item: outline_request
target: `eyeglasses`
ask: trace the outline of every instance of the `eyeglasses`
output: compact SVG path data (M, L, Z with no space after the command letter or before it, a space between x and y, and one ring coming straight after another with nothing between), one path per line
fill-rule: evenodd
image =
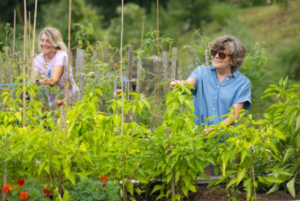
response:
M229 55L228 55L223 52L216 50L213 49L211 50L210 51L211 56L216 56L218 53L219 58L221 59L225 59L227 55L228 56L231 56Z

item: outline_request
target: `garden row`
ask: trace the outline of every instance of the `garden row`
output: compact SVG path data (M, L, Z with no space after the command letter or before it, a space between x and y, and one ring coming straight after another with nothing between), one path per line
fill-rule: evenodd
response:
M185 86L181 85L167 95L165 102L165 109L163 122L152 132L147 127L134 121L123 121L124 115L130 114L131 119L136 119L152 108L147 99L141 94L130 93L130 99L122 99L122 94L118 95L117 99L110 100L109 115L98 110L98 103L105 94L98 88L93 88L86 92L81 100L67 110L66 127L62 130L60 110L54 111L40 110L43 106L40 102L36 101L27 102L26 119L26 126L21 128L22 116L22 109L19 105L19 100L13 99L12 91L7 90L2 93L6 110L0 112L0 168L1 174L7 175L7 181L3 181L6 185L19 184L19 186L2 186L2 191L8 200L28 199L33 200L48 195L43 193L43 189L50 190L53 200L85 200L78 197L96 196L90 191L99 192L107 197L99 197L93 200L118 200L118 194L126 200L127 191L131 194L146 194L157 193L157 199L164 198L171 200L181 200L191 191L196 191L197 177L210 179L204 172L204 168L212 164L216 166L221 175L217 181L211 181L209 186L218 186L225 182L229 197L234 200L233 192L239 190L247 190L247 200L255 199L257 190L267 190L270 195L284 185L294 198L300 179L298 173L300 169L300 132L299 84L295 84L286 89L287 81L281 79L279 85L271 85L265 92L265 98L273 96L279 100L269 107L262 120L255 121L250 114L242 113L236 127L226 127L222 124L214 126L214 131L207 135L200 135L204 127L194 125L193 105L190 101L191 92ZM39 185L37 193L32 188L25 185ZM134 185L130 178L138 179L139 185ZM21 186L17 180L21 178L25 180ZM122 192L117 193L121 182Z

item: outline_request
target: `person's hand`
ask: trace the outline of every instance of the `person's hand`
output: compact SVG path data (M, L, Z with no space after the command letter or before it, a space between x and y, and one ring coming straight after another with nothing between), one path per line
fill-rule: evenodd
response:
M209 129L204 129L204 131L202 133L203 135L208 134L214 130L213 128L207 128Z
M176 80L174 82L173 80L170 84L170 89L173 90L176 85L179 84L184 84L185 82L184 81Z

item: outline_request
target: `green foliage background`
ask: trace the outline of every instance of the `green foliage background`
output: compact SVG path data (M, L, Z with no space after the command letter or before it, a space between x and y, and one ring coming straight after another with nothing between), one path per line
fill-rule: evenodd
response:
M215 37L225 34L230 34L239 38L247 47L248 55L254 58L265 57L264 63L248 64L248 67L241 70L252 81L252 89L253 103L252 112L258 117L262 116L261 108L269 105L271 99L262 101L263 90L270 84L275 83L282 77L289 76L289 83L299 80L300 74L298 56L299 48L297 44L300 39L300 24L297 16L300 6L300 2L296 0L267 1L263 0L232 1L226 0L190 0L186 1L176 0L169 1L165 0L160 0L159 17L159 28L161 37L174 39L173 46L181 50L186 46L194 46L199 48L205 37L206 44ZM72 29L71 44L72 48L78 45L82 48L88 47L93 50L97 41L104 44L109 44L113 47L119 47L120 41L121 1L87 0L74 0L72 7ZM141 43L142 24L144 20L144 38L146 33L157 29L156 1L148 1L126 0L124 10L124 39L123 44L132 45L137 49ZM37 33L46 26L54 26L61 30L65 43L67 42L69 0L54 0L50 1L38 0ZM23 40L23 29L22 25L23 1L11 1L5 0L0 2L1 11L0 24L2 31L8 22L12 28L13 20L13 9L19 8L21 16L17 15L16 49L22 52ZM181 51L178 55L179 69L183 71L180 78L185 79L198 64L197 60L203 60L200 49L198 55L190 51ZM0 31L0 49L4 51L4 46L12 46L12 32ZM31 13L31 26L33 23L34 0L28 0L27 8ZM260 47L266 50L259 55L255 55L255 45L259 41ZM195 30L199 30L201 37L197 35L191 36ZM168 50L169 46L162 46L163 50Z

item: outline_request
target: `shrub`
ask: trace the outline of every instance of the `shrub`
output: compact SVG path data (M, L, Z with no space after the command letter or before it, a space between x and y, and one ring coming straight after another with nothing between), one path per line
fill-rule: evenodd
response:
M93 178L82 177L76 184L76 186L66 186L66 189L70 192L70 196L69 200L83 201L87 201L91 200L96 201L117 201L121 200L119 193L120 188L118 185L114 185L113 182L109 181L107 177L102 177L98 180L92 179Z

